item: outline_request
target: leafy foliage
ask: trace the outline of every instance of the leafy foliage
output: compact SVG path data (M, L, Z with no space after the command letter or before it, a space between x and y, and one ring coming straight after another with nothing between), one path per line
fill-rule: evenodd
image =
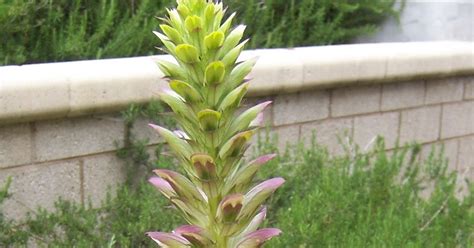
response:
M150 20L150 16L163 16L165 8L175 5L175 0L131 0L127 1L111 0L79 0L75 1L63 0L0 0L0 30L2 30L0 56L0 64L19 64L45 62L149 55L157 53L153 47L156 43L155 39L149 31L157 28L159 22ZM251 48L337 44L349 42L355 37L373 32L378 24L388 16L398 16L399 10L394 7L395 0L363 0L359 1L345 0L244 0L240 1L225 1L231 12L236 11L240 13L237 17L238 22L245 23L250 27L245 35L253 37L249 44Z
M439 151L433 152L427 160L419 160L419 147L413 146L397 150L390 154L384 151L380 142L376 149L366 154L360 153L331 159L324 147L316 145L305 148L301 146L288 149L264 167L261 177L266 178L272 175L284 175L288 182L274 196L270 202L272 226L279 226L283 231L281 238L270 241L269 247L472 247L474 243L474 188L472 184L468 195L461 200L456 198L455 175L446 171L446 160ZM152 244L143 233L151 229L170 229L182 221L151 185L143 182L133 189L126 185L119 188L115 197L110 196L98 210L58 200L55 212L40 211L26 222L21 233L9 233L7 242L0 245L16 247L26 244L25 234L39 246L60 247L148 247ZM275 152L273 139L266 139L260 143L257 153ZM160 157L160 167L174 167L172 162L166 157ZM430 196L425 192L427 185L435 185Z
M461 200L457 197L459 188L456 184L456 173L447 171L447 161L442 155L442 151L433 150L428 159L420 161L418 145L397 149L390 154L386 151L381 139L376 148L367 154L356 153L355 155L330 159L324 148L316 145L309 149L297 149L288 157L282 157L266 168L269 174L286 172L290 186L285 187L273 199L272 206L277 208L276 222L284 231L284 236L270 242L269 247L471 247L474 243L474 185L470 184L469 194ZM287 166L294 166L295 170L288 170Z

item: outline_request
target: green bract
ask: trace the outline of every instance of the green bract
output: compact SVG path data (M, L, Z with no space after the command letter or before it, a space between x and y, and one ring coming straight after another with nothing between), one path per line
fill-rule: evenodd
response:
M222 23L225 12L222 3L203 0L179 0L177 9L168 10L168 16L160 27L163 33L155 32L167 51L174 57L177 63L163 61L158 63L160 68L169 82L169 87L159 92L160 98L172 109L181 130L173 132L158 126L150 125L164 138L176 155L185 172L185 176L169 170L156 170L157 177L151 178L150 182L180 211L189 225L179 227L171 233L149 231L148 235L162 247L191 247L244 248L261 247L264 242L273 237L280 234L280 230L273 228L258 229L266 216L266 208L261 204L279 187L285 182L282 178L274 178L256 185L254 177L260 167L275 156L271 153L248 163L243 162L243 155L249 146L249 142L262 123L262 113L271 102L264 102L238 114L236 112L249 87L246 78L256 63L254 59L235 64L246 42L241 42L245 28L242 24L231 30L234 13Z

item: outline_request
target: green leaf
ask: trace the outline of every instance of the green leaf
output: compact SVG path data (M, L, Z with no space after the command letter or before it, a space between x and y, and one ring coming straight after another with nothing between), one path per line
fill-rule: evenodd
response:
M157 62L160 69L166 77L168 77L172 79L178 79L183 80L186 78L183 69L177 65L167 61L161 60Z
M224 42L222 49L222 53L225 54L226 54L231 50L237 46L242 38L246 27L245 25L239 25L231 31L231 32L227 37Z
M191 146L185 141L177 137L174 133L169 130L162 127L156 125L150 124L150 128L151 127L157 131L166 141L170 146L175 153L179 155L182 159L189 159L193 153L192 150Z
M168 25L163 24L159 26L161 29L168 38L176 44L180 44L182 43L182 39L180 33L174 28ZM175 50L170 50L173 51Z
M241 85L235 89L225 96L225 97L219 106L219 110L221 111L225 111L230 108L236 108L241 105L240 104L243 98L247 92L250 84L248 82Z
M251 108L245 111L232 121L232 123L228 131L229 135L239 131L247 129L252 121L256 118L257 118L258 114L264 111L264 109L272 103L271 101L266 101Z

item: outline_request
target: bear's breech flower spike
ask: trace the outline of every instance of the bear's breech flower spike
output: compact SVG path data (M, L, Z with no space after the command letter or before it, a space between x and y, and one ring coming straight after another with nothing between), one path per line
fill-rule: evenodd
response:
M169 233L163 232L148 232L148 236L162 247L179 248L183 247L248 248L260 247L272 237L279 235L281 231L275 228L259 229L266 216L266 209L263 205L276 189L284 183L284 178L275 178L259 183L255 183L255 176L261 166L274 158L274 154L264 155L250 162L243 161L243 155L249 146L250 139L263 124L263 112L272 102L264 102L237 114L242 101L250 85L248 75L256 62L256 58L237 63L238 58L248 40L242 40L245 29L244 25L231 28L235 12L225 19L225 9L220 1L210 0L177 0L177 9L167 9L168 15L160 26L161 30L154 32L164 46L163 50L167 52L175 58L176 62L164 61L157 62L169 85L158 93L159 98L170 107L179 126L179 130L171 131L162 127L150 124L167 142L183 169L181 174L170 170L160 169L154 171L156 175L148 180L159 191L177 208L188 223Z

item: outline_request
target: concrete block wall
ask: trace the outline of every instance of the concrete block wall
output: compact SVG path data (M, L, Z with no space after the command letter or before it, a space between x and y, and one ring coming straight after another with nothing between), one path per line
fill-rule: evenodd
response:
M384 136L388 150L394 148L397 143L404 144L416 141L422 144L428 151L431 146L439 146L444 144L451 167L461 170L471 167L474 168L473 157L470 153L474 153L472 141L474 137L474 98L468 96L471 85L474 84L474 77L470 76L397 82L380 85L354 86L320 90L307 91L300 93L285 94L274 96L273 117L273 131L279 135L279 145L282 149L287 143L295 143L301 140L309 140L314 130L318 142L329 147L329 151L338 154L342 153L343 149L337 138L347 136L353 139L356 144L363 148L367 147L377 135ZM471 169L469 176L473 179L474 174Z
M332 154L341 154L343 150L336 135L349 135L360 147L365 147L378 135L384 136L389 150L398 142L404 143L416 140L422 143L426 155L431 147L444 144L451 168L462 172L471 169L466 175L474 180L474 87L474 48L472 43L406 44L362 45L268 50L246 52L243 56L259 55L260 59L251 75L254 79L246 104L253 104L260 101L273 100L273 105L266 110L266 121L279 136L279 146L283 148L287 142L294 143L302 139L309 140L315 130L319 144L327 145ZM13 180L11 189L12 197L3 205L7 218L21 219L27 211L35 211L38 205L51 210L58 197L82 203L92 202L94 206L98 206L109 188L123 182L126 176L123 162L116 157L115 150L123 141L125 126L117 111L134 102L150 101L152 90L163 84L160 72L152 66L154 58L136 58L119 60L82 62L0 68L0 109L6 110L0 113L0 186L11 176ZM51 107L52 98L40 98L32 105L30 92L50 92L58 82L70 83L64 93L70 97ZM150 138L150 146L160 142L159 137L147 126L147 120L139 120L134 129L139 138ZM58 65L64 74L54 80L35 76L35 72L54 76ZM117 79L116 68L121 68L118 87L126 91L116 95L117 90L109 90ZM8 98L18 104L10 106ZM128 63L133 73L127 74ZM82 93L80 101L75 95Z

